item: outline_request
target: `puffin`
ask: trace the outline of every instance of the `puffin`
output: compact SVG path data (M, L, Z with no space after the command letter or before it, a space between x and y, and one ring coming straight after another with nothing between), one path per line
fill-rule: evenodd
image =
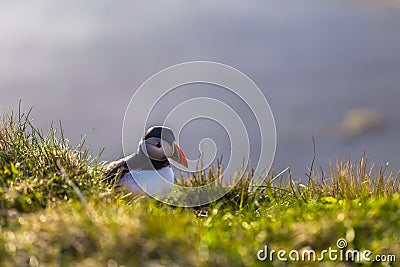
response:
M188 167L188 163L185 155L177 143L172 129L164 126L154 126L145 131L144 135L139 142L137 152L118 160L110 162L106 166L106 180L115 182L116 187L134 195L149 195L153 197L166 197L170 192L174 184L174 174L171 166L169 160L172 160L181 165Z

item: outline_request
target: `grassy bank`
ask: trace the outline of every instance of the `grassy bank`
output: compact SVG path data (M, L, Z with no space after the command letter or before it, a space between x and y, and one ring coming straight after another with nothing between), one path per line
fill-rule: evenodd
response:
M325 264L325 266L335 266L340 263L328 259L328 254L323 262L281 262L275 253L274 262L257 260L257 253L266 246L271 250L314 250L318 253L330 247L337 249L337 239L344 238L347 242L347 249L372 250L372 260L377 255L395 255L400 261L400 198L397 174L392 174L387 166L380 168L371 168L364 157L358 162L339 163L325 172L310 172L310 178L307 184L301 184L291 177L274 179L273 173L268 177L265 186L248 192L249 181L253 178L249 174L223 198L206 206L197 208L174 208L145 197L133 197L115 193L108 185L100 182L104 174L97 158L90 157L83 142L76 147L71 147L60 129L51 128L45 132L35 129L25 114L5 115L0 128L0 266L163 266L272 266ZM192 184L204 183L213 178L219 170L210 171L191 178ZM339 264L351 266L358 263L348 261ZM381 266L376 261L365 264Z

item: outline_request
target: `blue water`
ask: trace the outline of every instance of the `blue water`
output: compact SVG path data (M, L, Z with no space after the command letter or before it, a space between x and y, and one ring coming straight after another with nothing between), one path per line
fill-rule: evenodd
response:
M94 154L104 147L103 160L114 159L121 155L121 130L125 109L136 88L151 75L168 66L191 60L210 60L228 64L244 72L256 82L267 98L275 116L278 140L274 166L278 170L290 165L296 177L303 178L313 156L312 135L316 141L317 156L316 164L326 168L328 159L358 159L365 149L371 161L379 165L389 161L396 170L400 167L400 146L398 141L400 130L400 8L388 2L365 1L229 1L216 3L212 1L191 2L183 1L154 2L148 1L121 4L99 1L77 2L47 1L32 3L0 3L0 109L16 109L21 98L24 109L34 106L31 118L38 127L47 128L51 122L61 120L67 137L75 144L85 134ZM376 110L384 115L386 121L382 129L366 133L350 141L343 138L340 132L340 125L348 111L360 107ZM212 131L205 121L197 125L189 125L180 143L190 158L197 155L198 140L208 135L214 135L219 148L218 154L229 154L229 145L222 130L217 128ZM230 103L249 118L249 132L259 134L249 111L230 95L205 87L191 90L194 95L212 94ZM160 116L165 113L168 107L193 96L177 94L159 108ZM257 154L257 137L252 151Z

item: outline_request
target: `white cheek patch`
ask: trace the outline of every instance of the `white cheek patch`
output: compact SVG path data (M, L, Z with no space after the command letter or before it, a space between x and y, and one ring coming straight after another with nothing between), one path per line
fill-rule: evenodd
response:
M159 160L163 160L165 157L164 151L162 147L157 147L151 144L146 144L147 156L152 159Z
M162 147L158 148L158 147L154 145L161 141L157 138L158 139L152 138L149 139L144 141L141 141L140 144L140 148L143 153L149 158L157 160L162 160L165 158L164 153Z
M167 142L158 138L151 138L144 141L141 141L140 146L141 149L146 156L152 159L159 160L163 160L167 157L171 157L172 156L174 151L172 146ZM161 146L159 147L156 145L160 144Z

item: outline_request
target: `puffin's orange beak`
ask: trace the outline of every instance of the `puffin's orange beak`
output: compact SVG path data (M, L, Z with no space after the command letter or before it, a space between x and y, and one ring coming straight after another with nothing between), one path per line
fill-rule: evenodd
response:
M188 163L185 155L176 142L173 142L174 152L171 158L171 159L180 164L186 167L186 168L188 167Z

